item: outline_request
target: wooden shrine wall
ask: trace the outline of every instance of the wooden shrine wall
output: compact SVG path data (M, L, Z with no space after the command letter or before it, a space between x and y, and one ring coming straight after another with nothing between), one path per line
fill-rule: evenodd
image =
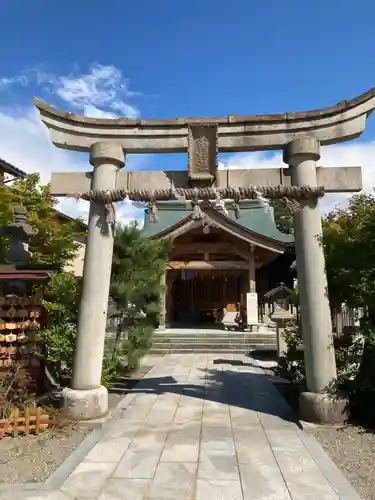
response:
M217 309L225 308L230 309L240 302L243 285L243 275L247 273L222 270L208 271L198 271L190 270L181 272L181 276L176 279L172 285L168 299L173 302L172 307L167 307L173 316L169 321L177 321L180 317L190 313L208 312L212 312Z

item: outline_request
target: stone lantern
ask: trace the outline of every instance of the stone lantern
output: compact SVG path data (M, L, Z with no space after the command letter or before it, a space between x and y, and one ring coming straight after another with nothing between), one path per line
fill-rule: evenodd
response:
M293 294L292 290L286 287L284 283L280 283L277 287L271 290L264 295L265 299L273 301L273 311L270 316L270 319L276 324L277 330L277 356L280 357L286 352L286 347L284 335L285 327L286 323L292 320L294 317L290 309L291 302L291 298Z
M0 228L0 236L9 236L9 248L5 257L6 263L14 266L27 264L30 256L28 248L28 243L31 237L38 233L32 227L28 221L27 208L21 205L20 205L14 208L13 222L2 228Z

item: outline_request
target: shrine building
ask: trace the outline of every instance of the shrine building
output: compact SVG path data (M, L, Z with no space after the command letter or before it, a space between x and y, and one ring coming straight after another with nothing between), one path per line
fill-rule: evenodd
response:
M240 310L251 330L264 320L264 294L281 282L293 286L293 272L289 269L295 259L294 240L292 235L280 232L276 227L273 208L262 200L250 200L237 203L230 201L200 203L199 208L186 201L169 201L156 203L156 216L154 220L146 213L143 231L144 236L153 239L172 238L173 244L163 281L162 310L159 327L195 324L215 321L216 315L225 308L228 311Z

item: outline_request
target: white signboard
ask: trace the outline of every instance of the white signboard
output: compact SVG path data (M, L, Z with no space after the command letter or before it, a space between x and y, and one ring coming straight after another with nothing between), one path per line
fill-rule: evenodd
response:
M247 321L248 326L254 325L258 325L258 294L256 293L247 293L246 296Z

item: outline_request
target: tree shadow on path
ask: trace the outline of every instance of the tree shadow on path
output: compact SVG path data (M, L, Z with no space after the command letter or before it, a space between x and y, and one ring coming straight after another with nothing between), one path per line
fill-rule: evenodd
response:
M230 368L210 369L199 368L203 384L185 383L180 383L172 376L148 377L141 380L130 392L134 394L155 394L160 395L168 393L182 395L232 406L276 417L282 420L300 425L292 409L274 386L269 378L256 364L251 362L238 364L230 360L220 359L213 363L231 364L235 366L242 366L255 367L253 372L231 370Z

